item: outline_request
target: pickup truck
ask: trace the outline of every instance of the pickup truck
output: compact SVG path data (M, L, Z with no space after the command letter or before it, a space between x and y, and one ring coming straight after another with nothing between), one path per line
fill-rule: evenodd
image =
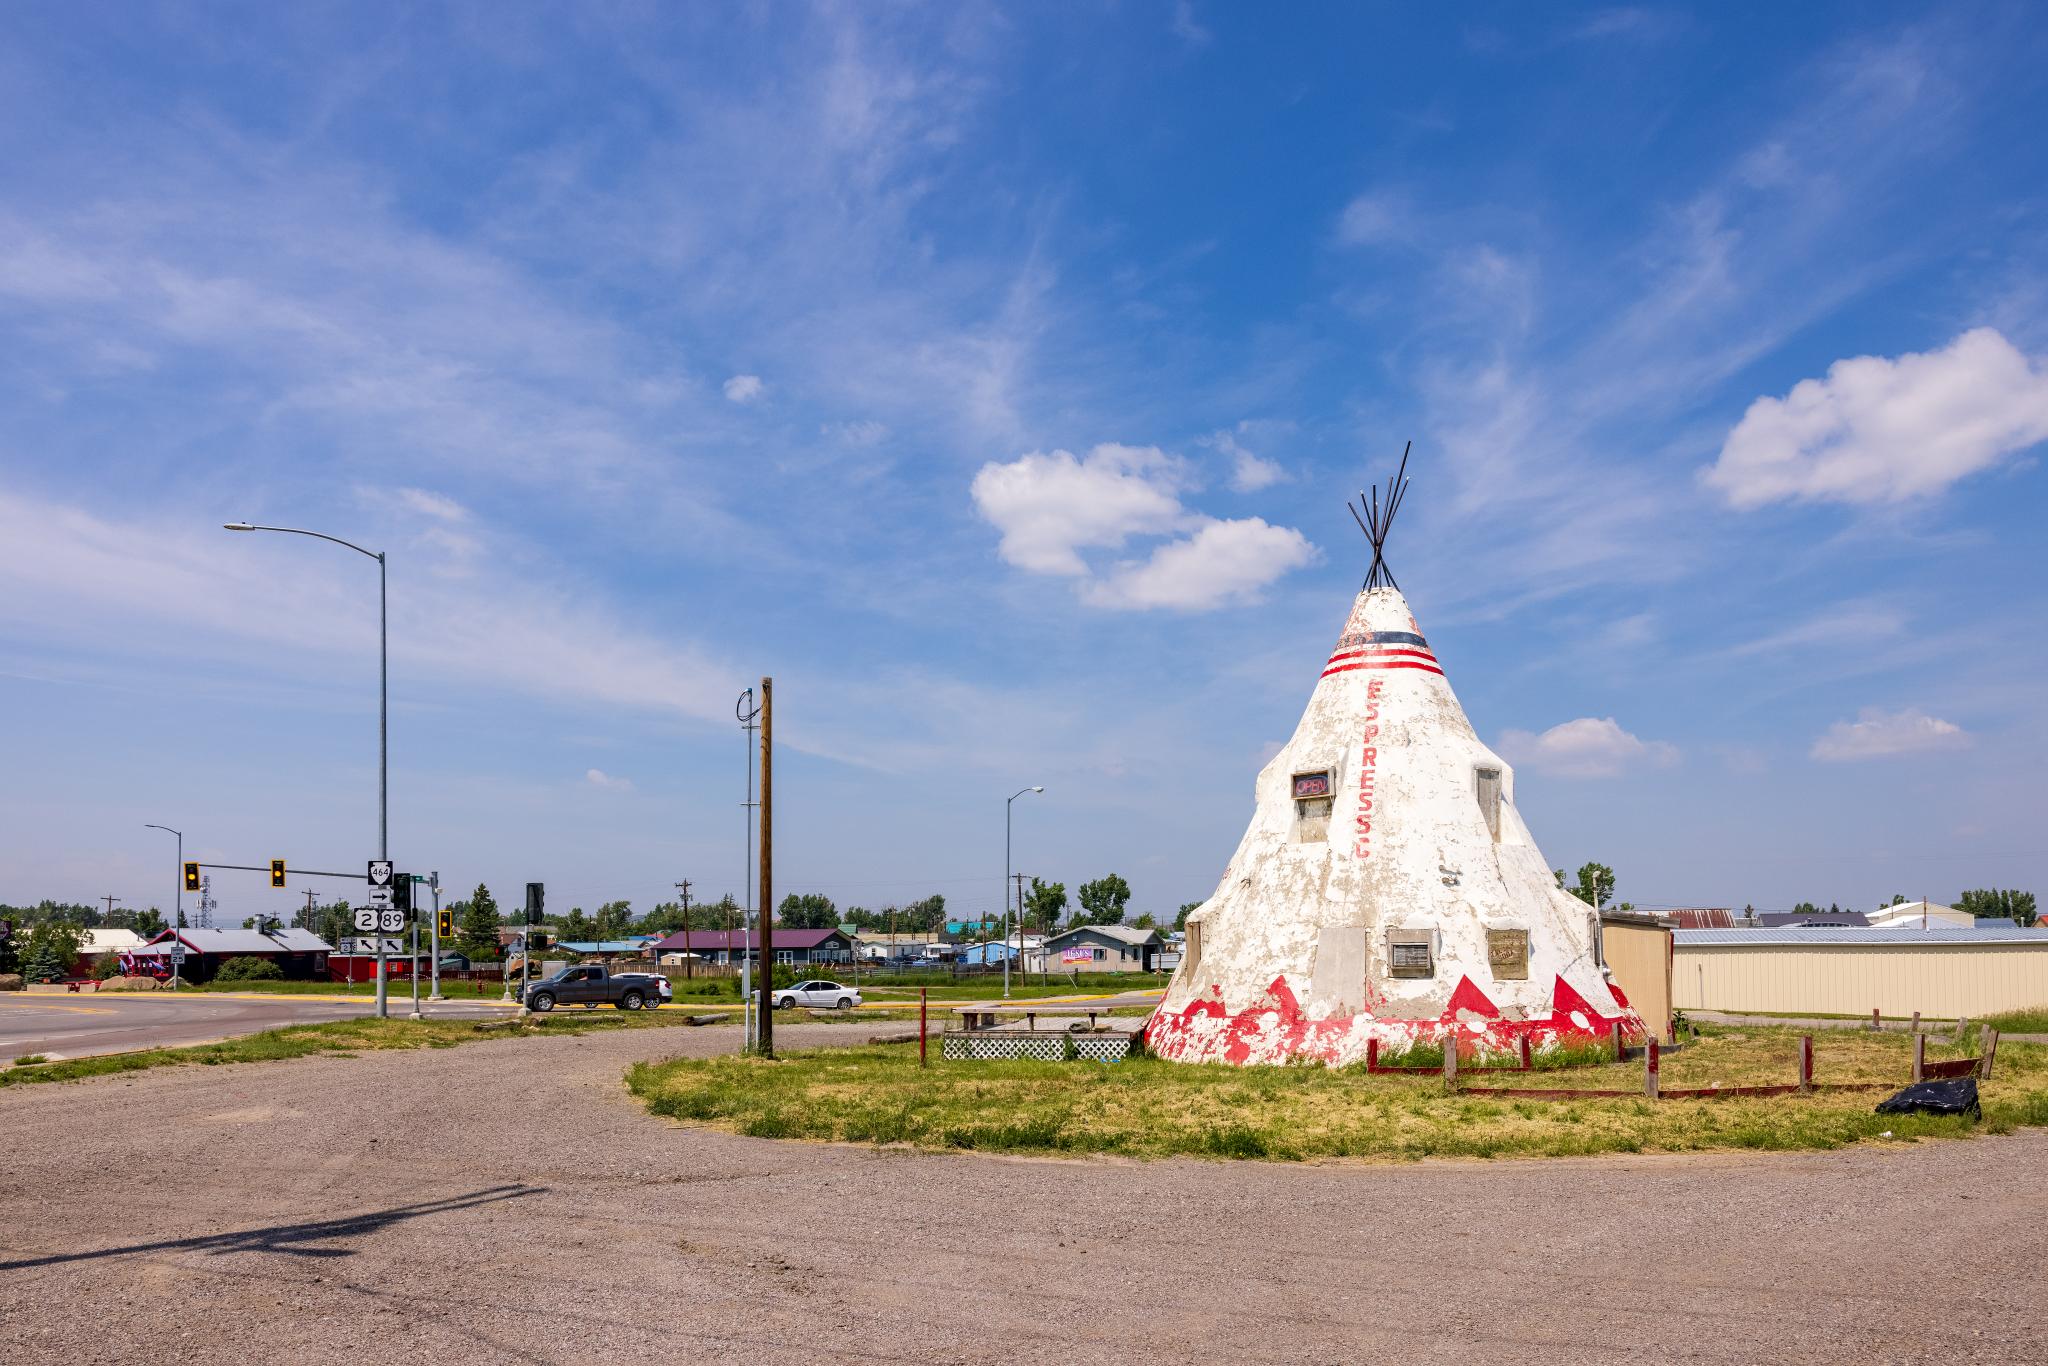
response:
M612 973L602 966L572 964L533 984L525 992L524 1006L535 1013L546 1013L561 1005L581 1004L589 1008L608 1003L625 1010L653 1008L670 1000L672 988L666 977L649 973Z

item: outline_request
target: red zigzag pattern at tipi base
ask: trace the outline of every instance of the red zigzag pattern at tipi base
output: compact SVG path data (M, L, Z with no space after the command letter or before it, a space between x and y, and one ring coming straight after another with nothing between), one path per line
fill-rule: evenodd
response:
M1433 1020L1407 1020L1360 1015L1312 1020L1302 1017L1296 997L1283 978L1276 978L1261 1003L1232 1017L1217 999L1197 999L1176 1015L1156 1011L1144 1029L1145 1044L1156 1056L1182 1062L1220 1062L1236 1065L1277 1064L1300 1058L1338 1066L1365 1060L1371 1039L1396 1048L1458 1037L1462 1052L1513 1053L1525 1034L1535 1044L1604 1041L1618 1023L1627 1039L1641 1041L1647 1031L1618 987L1609 987L1620 1013L1602 1015L1560 977L1555 983L1549 1017L1512 1020L1501 1017L1497 1006L1467 977L1462 977L1442 1016Z

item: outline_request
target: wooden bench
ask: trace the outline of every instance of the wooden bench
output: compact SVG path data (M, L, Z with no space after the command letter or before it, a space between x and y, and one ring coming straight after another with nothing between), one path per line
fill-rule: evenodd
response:
M1085 1032L1095 1032L1098 1018L1108 1014L1107 1008L1063 1003L1048 1003L1041 1005L974 1005L954 1007L954 1013L960 1017L962 1028L968 1032L985 1032L997 1029L1003 1016L1024 1018L1028 1032L1036 1032L1036 1019L1042 1015L1049 1019L1062 1021L1065 1032L1083 1032L1082 1017L1086 1019Z

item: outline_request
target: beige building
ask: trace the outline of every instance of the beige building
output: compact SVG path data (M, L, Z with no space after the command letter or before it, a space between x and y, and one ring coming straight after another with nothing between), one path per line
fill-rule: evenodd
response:
M1929 901L1902 902L1867 913L1867 921L1871 927L1909 929L1954 928L1975 929L1976 919L1972 913Z
M1600 918L1601 957L1610 974L1613 985L1623 994L1651 1033L1661 1040L1670 1034L1672 1001L1673 930L1653 916L1619 912L1603 912Z
M1679 931L1673 935L1673 1000L1677 1008L1788 1014L1867 1015L1873 1008L1896 1018L1917 1012L1935 1019L1976 1018L2004 1011L2048 1005L2048 931L2019 929L1815 928Z

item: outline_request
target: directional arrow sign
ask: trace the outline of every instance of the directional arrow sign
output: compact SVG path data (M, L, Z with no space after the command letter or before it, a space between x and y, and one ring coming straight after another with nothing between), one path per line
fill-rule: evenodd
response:
M394 889L389 885L370 889L368 899L371 906L379 909L392 907L394 903Z

